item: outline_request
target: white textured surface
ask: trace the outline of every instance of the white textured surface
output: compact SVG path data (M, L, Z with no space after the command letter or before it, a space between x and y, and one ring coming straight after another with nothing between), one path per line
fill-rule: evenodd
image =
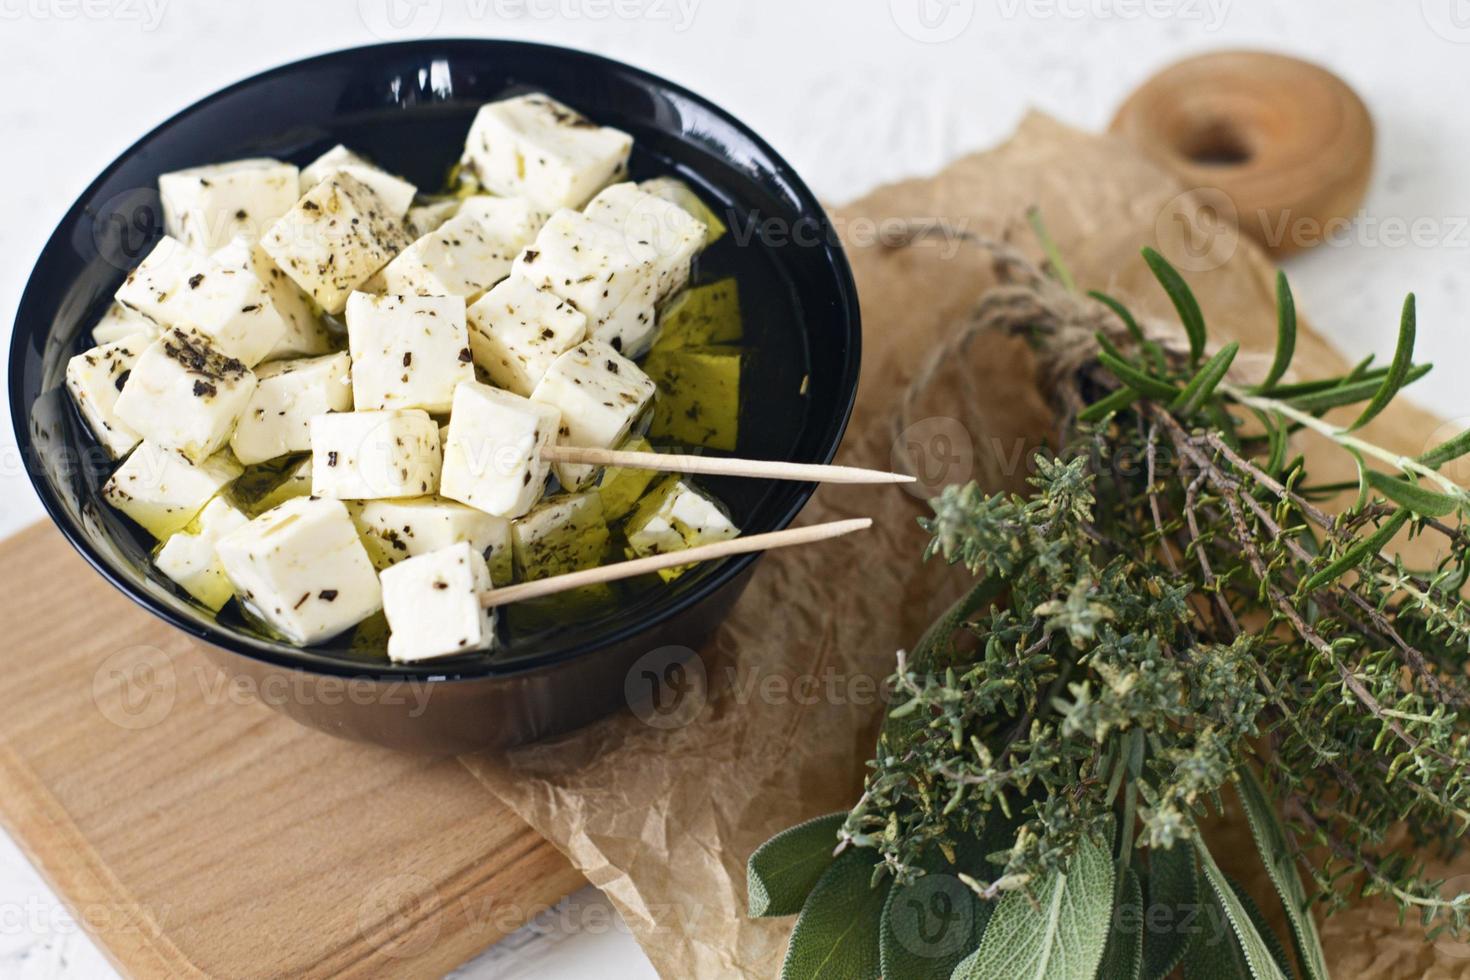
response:
M1470 416L1457 361L1470 344L1459 304L1470 291L1470 184L1464 177L1470 135L1460 97L1470 83L1470 4L1463 0L724 0L190 0L0 0L0 133L4 220L0 222L0 321L8 325L34 259L61 214L92 177L143 132L188 103L255 71L325 50L421 34L528 38L590 49L655 71L714 99L768 137L825 200L844 200L889 179L932 172L953 156L1000 140L1030 104L1079 125L1100 129L1127 91L1166 62L1207 49L1234 46L1265 47L1314 58L1342 73L1367 99L1379 125L1380 159L1363 218L1344 240L1292 261L1300 305L1351 354L1388 353L1403 291L1419 292L1421 351L1441 368L1415 390L1418 398L1451 419ZM644 977L651 969L606 903L589 888L458 972L462 977ZM0 838L0 976L32 979L110 975L105 962L11 843ZM7 428L0 438L0 535L40 517Z

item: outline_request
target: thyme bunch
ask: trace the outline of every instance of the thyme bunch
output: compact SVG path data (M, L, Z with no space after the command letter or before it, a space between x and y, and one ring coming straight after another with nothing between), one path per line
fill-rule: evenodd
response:
M1272 365L1254 385L1234 376L1235 343L1211 351L1202 310L1182 277L1155 251L1143 254L1176 310L1183 339L1144 329L1120 302L1100 294L1080 298L1053 251L1054 280L1017 288L1064 293L1100 329L1085 339L1032 312L1003 327L1030 337L1052 382L1060 450L1037 455L1028 494L985 494L975 485L947 487L932 503L927 554L967 568L976 584L899 662L891 682L895 696L860 801L822 826L838 857L820 871L883 896L868 950L884 976L1001 976L1014 967L993 935L1001 920L1052 934L1077 969L1062 976L1164 976L1178 965L1249 977L1327 975L1312 916L1373 895L1393 901L1434 935L1467 931L1470 894L1450 893L1425 870L1427 860L1456 856L1470 821L1470 611L1461 593L1470 569L1470 496L1440 469L1470 451L1470 432L1413 459L1375 446L1360 431L1428 368L1414 363L1415 298L1407 298L1391 363L1364 362L1342 378L1287 382L1296 342L1296 310L1285 276L1278 278L1278 338ZM1081 918L1063 929L1066 905L1045 902L1081 885L1099 848L1109 854L1107 883L1077 897L1076 909L1122 907L1131 895L1188 895L1217 909L1232 928L1222 945L1141 929L1135 952L1113 917L1089 946ZM965 948L943 956L895 941L905 902L946 873L961 881L977 906ZM1243 803L1278 896L1248 896L1218 870L1199 825L1233 791ZM1315 483L1291 441L1302 430L1324 437L1357 463L1358 479L1347 486ZM808 904L836 901L813 877L787 963L789 976L807 976L799 952L823 949L862 974L860 950L803 925ZM1288 958L1255 907L1273 897L1285 904L1294 956ZM770 860L794 846L778 836L751 860L752 890L767 889ZM1435 561L1413 568L1393 551L1404 535L1432 539ZM1355 493L1346 509L1329 513L1325 499ZM1353 405L1347 425L1326 416Z

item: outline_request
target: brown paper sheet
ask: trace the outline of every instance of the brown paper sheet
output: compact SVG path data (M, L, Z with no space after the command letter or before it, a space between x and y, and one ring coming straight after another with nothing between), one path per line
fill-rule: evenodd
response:
M777 974L792 921L745 918L745 859L768 836L800 820L849 807L858 794L881 714L877 693L902 648L949 602L961 582L939 563L919 565L921 501L902 489L825 487L803 513L802 523L866 515L876 519L873 532L764 556L749 589L704 655L704 685L683 682L668 714L624 714L551 743L464 759L469 769L611 897L664 977L769 977ZM896 439L892 425L899 394L930 347L946 336L991 282L988 256L941 233L911 248L889 249L896 218L947 222L951 229L1014 240L1027 253L1036 251L1024 229L1024 211L1037 204L1080 283L1127 297L1138 309L1164 316L1168 302L1151 282L1137 250L1149 242L1198 270L1188 274L1215 333L1268 352L1275 338L1271 265L1249 242L1214 241L1224 266L1201 270L1204 248L1174 213L1192 214L1200 204L1164 173L1115 139L1081 133L1033 115L1004 146L959 160L937 176L890 185L833 213L856 271L865 322L863 375L857 408L838 462L884 468L918 451L927 476L947 483L977 478L989 487L1017 486L1026 462L1049 430L1049 412L1035 388L1025 349L1013 342L982 340L920 400L919 421ZM1470 959L1425 945L1412 926L1399 931L1390 907L1371 905L1326 921L1323 938L1337 976L1470 976ZM1369 434L1402 451L1419 452L1439 423L1424 412L1399 404ZM1298 361L1317 373L1342 370L1342 358L1309 331L1298 342ZM1225 827L1228 853L1252 853L1238 823ZM1246 881L1260 895L1269 885L1259 875Z

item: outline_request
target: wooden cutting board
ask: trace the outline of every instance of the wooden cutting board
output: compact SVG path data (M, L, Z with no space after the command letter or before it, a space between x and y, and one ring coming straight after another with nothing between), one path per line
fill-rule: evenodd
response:
M137 608L92 571L50 525L38 525L0 543L7 588L0 592L0 702L0 819L80 923L122 973L137 977L382 977L438 975L460 964L584 883L563 858L451 759L430 761L332 738L297 725L224 681L191 640Z

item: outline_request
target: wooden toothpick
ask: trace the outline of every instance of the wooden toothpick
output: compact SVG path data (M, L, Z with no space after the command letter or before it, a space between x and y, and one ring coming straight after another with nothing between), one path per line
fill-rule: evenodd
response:
M547 446L541 450L542 457L551 462L632 468L705 475L719 475L823 483L868 484L893 484L914 482L915 478L909 475L854 467L690 455L557 446Z
M869 528L873 524L870 518L857 518L755 535L607 565L482 592L479 596L482 607L493 607L553 594L577 588L629 578L665 569L747 553L818 542Z

